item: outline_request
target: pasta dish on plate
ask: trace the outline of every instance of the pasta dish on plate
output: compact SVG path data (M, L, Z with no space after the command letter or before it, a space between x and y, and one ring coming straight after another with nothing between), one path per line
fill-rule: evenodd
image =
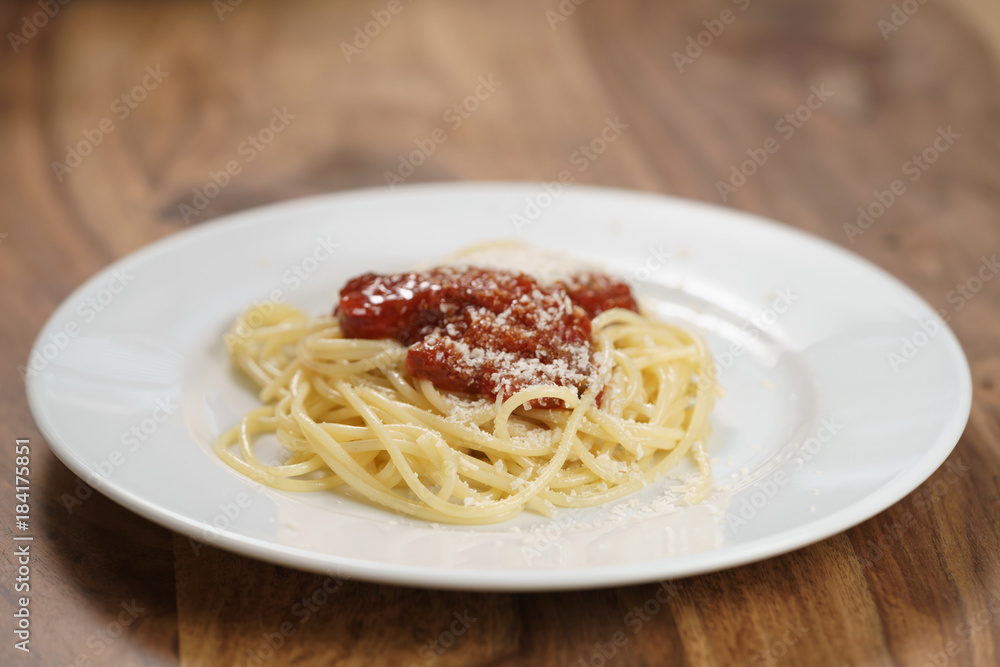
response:
M234 365L260 387L260 405L217 439L214 452L233 469L267 486L288 491L320 491L346 485L372 503L424 520L462 524L502 522L527 509L550 516L557 507L587 507L618 499L658 479L688 457L700 472L685 499L696 503L708 494L712 481L706 446L710 431L709 418L717 393L713 362L702 339L685 328L652 319L641 312L628 285L592 266L558 253L514 244L495 243L467 249L428 269L388 275L364 274L345 283L333 314L315 318L285 304L248 310L224 337ZM288 452L282 462L263 461L257 446L269 434Z

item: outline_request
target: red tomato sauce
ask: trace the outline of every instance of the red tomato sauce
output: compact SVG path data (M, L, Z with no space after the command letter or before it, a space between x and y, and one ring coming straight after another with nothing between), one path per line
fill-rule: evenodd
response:
M372 339L392 338L407 346L406 369L414 377L430 380L437 389L505 399L525 388L546 384L573 387L582 395L595 370L591 337L591 318L610 308L638 309L627 284L602 274L585 272L547 286L522 273L479 268L445 266L426 271L386 275L368 273L350 280L342 290L336 311L344 337ZM532 407L549 408L564 407L559 399L533 400Z

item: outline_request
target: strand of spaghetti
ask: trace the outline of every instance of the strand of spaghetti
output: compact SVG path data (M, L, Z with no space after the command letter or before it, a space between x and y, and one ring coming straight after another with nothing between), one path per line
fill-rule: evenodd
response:
M285 388L293 375L300 367L300 361L296 360L289 364L259 391L260 400L268 402L274 400Z
M439 497L428 489L419 479L412 469L407 459L402 453L396 441L374 413L370 406L360 399L356 392L343 381L338 381L333 385L358 412L375 435L380 440L406 485L416 494L418 498L441 513L460 516L465 514L478 517L494 513L495 507L484 511L477 511L478 508L463 508L459 513L459 506Z
M562 434L559 446L543 473L529 483L534 487L541 488L547 486L551 479L555 477L565 462L572 447L572 437L585 417L586 413L590 406L594 404L599 389L600 383L595 382L590 384L583 397L579 399L578 405L573 409L567 425ZM522 395L530 392L530 388L514 394L508 401L519 401L523 403L528 401L520 400ZM598 370L598 377L604 375L603 368Z
M301 339L303 335L309 331L308 323L289 322L285 321L270 327L254 331L249 338L248 342L260 344L260 351L257 355L266 358L285 357L283 348L290 343L294 343Z
M257 467L262 467L253 450L252 443L252 435L258 431L266 430L274 420L274 410L270 405L249 411L243 418L239 426L239 441L241 445L241 450L244 459Z
M516 477L510 473L498 473L495 467L483 461L467 455L461 455L459 467L463 476L482 485L510 494L516 492L511 481Z
M676 464L677 460L686 453L696 439L700 437L703 427L707 421L708 413L711 408L711 400L706 400L707 396L714 392L714 380L710 379L707 381L698 383L687 431L684 437L668 455L648 472L647 476L651 475L651 479L656 479L662 472ZM707 358L707 352L699 340L699 348L701 360Z
M576 407L580 402L576 389L554 385L541 385L520 391L503 403L494 420L494 436L503 440L511 440L507 424L508 420L513 410L533 400L545 398L560 398L568 408ZM512 399L518 398L517 403Z
M295 480L287 479L268 474L265 469L250 464L232 454L228 447L238 439L240 426L236 426L223 433L216 442L214 448L215 454L233 468L249 478L271 487L289 491L304 492L324 490L333 488L340 484L340 480L333 476L315 480Z
M692 345L687 347L678 349L660 349L651 352L649 351L631 357L632 361L640 368L676 360L685 359L691 359L696 348Z
M397 438L399 438L401 451L408 456L416 457L427 462L443 462L439 455L432 455L430 450L425 446L417 442L419 435L411 440L406 439L413 434L399 431L406 425L387 425ZM382 441L377 438L373 437L365 439L338 443L343 450L358 459L357 454L371 454L376 455L385 451ZM375 458L374 455L368 458Z
M308 416L303 407L303 401L311 389L311 385L298 374L293 379L293 393L295 397L292 404L292 412L302 429L317 447L317 452L334 472L340 478L371 501L394 510L429 520L436 520L440 518L439 513L416 502L402 497L383 488L368 471L343 450L336 441L324 431Z
M273 477L289 477L311 473L322 465L321 461L316 462L314 457L300 463L290 465L268 466L261 463L253 449L253 436L257 433L273 429L275 420L273 408L264 407L252 411L243 417L238 428L238 437L245 461L262 472Z
M381 485L387 489L395 489L403 480L403 478L393 461L388 461L379 469L374 459L369 466L372 470L373 478Z
M442 464L432 475L440 487L437 496L442 499L448 499L454 494L458 479L455 451L448 447L441 438L431 433L424 432L416 437L417 443L426 448L432 449L438 453Z
M699 468L699 480L696 486L686 495L685 502L692 504L702 501L707 497L711 489L712 478L708 454L703 441L697 440L693 445L694 455Z
M290 414L291 395L289 391L285 391L279 401L275 404L274 411L276 422L276 437L285 447L298 452L310 451L310 446L308 441L303 435L297 424Z
M402 347L396 342L384 340L350 339L342 338L339 327L333 327L319 331L306 339L306 343L312 354L336 359L355 360L377 355L391 348Z
M428 465L424 466L432 477L442 469L457 468L455 451L446 445L440 437L421 426L402 424L389 424L386 429L393 434L407 436L412 444L408 448L406 440L402 441L401 447L405 453L411 450L413 456L422 457ZM444 480L434 480L439 484L443 484ZM420 464L420 460L414 460L415 463Z
M515 446L508 442L507 443L482 430L451 421L441 416L389 398L373 391L366 391L364 397L401 421L420 421L442 434L451 436L481 451L489 451L512 455L537 456L547 456L553 451L548 447L532 448L521 446Z
M676 447L672 450L659 462L646 472L645 476L648 481L654 481L658 479L662 473L676 465L681 458L688 452L695 440L696 433L693 427ZM702 407L702 405L696 404L695 411ZM692 426L696 426L697 422L692 418Z
M616 362L616 367L624 376L624 378L615 383L617 401L619 406L623 407L628 404L632 403L641 386L641 372L637 365L624 353L616 349L613 354ZM621 411L621 407L618 411L620 416Z
M537 414L536 419L541 423L551 429L565 427L569 420L569 416L558 411L553 410ZM582 423L579 428L579 432L584 435L597 439L607 439L609 436L609 431L593 421L589 420Z
M606 379L610 374L609 364L613 358L610 345L606 338L600 341L600 358L603 360L596 373L597 381L591 382L584 397L571 415L562 437L570 440L574 453L593 474L601 478L610 476L609 483L618 484L623 478L606 469L597 463L596 458L582 445L582 441L577 436L577 431L584 418L589 415L596 402L596 396L599 390L604 384L601 379Z
M538 477L530 482L525 488L502 500L492 503L489 507L461 506L442 501L426 488L414 475L392 439L387 437L383 440L390 455L396 463L409 487L423 500L433 507L443 512L459 516L481 518L509 508L518 509L531 497L537 493L562 464L571 444L570 439L564 435L565 442L560 445L560 449ZM345 383L341 382L334 385L359 412L369 426L378 434L383 427L371 412L370 408ZM523 402L550 396L537 388L520 391L509 399L507 403L519 400ZM578 407L574 414L581 418Z
M606 464L593 455L588 449L584 447L578 438L574 438L574 452L586 468L599 478L610 484L617 485L622 483L627 479L628 469L616 470L612 469L612 464L618 462L604 454L600 454L600 458L605 459Z
M656 394L656 398L653 409L648 418L652 423L663 424L666 417L666 409L669 404L668 396L672 373L674 376L674 381L676 381L676 373L671 367L668 371L661 368L656 368L653 373L656 375L658 388Z
M393 386L403 399L422 409L426 409L430 407L429 401L408 382L403 378L402 374L393 369L385 369L384 372Z
M595 483L601 480L597 477L588 469L582 467L568 470L564 469L550 483L550 489L556 490L566 488L574 488L583 486L590 483Z
M634 454L638 456L637 444L643 443L659 449L672 449L685 434L685 429L663 427L640 423L624 419L619 420L598 410L591 410L587 417L601 427L620 444Z
M370 430L365 426L348 425L336 423L324 422L316 424L329 435L346 447L348 443L365 442L378 443L378 440L371 436Z
M316 389L317 393L333 403L340 404L344 403L343 397L331 387L322 376L318 374L314 374L311 379L312 385Z
M608 467L618 460L606 455L600 456L608 461L606 465L600 460L588 448L584 447L582 441L577 440L573 450L577 457L584 465L585 469L591 472L595 478L614 484L622 483L627 472L623 470L613 470ZM604 419L607 415L601 415L600 410L593 408L587 412L587 417L593 426L595 415L600 415L607 424L601 425L605 428L600 434L602 440L620 445L634 455L636 447L631 443L623 430L619 429L617 434L606 426L618 426L613 418Z
M376 369L383 365L398 363L401 357L397 350L389 350L379 355L358 361L347 361L341 360L328 362L318 360L307 352L302 358L303 365L317 373L328 375L335 378L341 378L363 374Z
M439 412L448 415L451 411L451 407L443 396L433 385L429 380L423 379L418 379L417 384L420 390L421 394L430 405Z
M641 489L644 485L644 480L638 479L608 488L605 490L592 493L578 493L574 496L561 491L552 490L545 496L547 500L560 507L591 507L604 504L623 497Z
M231 353L233 359L237 366L253 380L258 386L265 386L270 381L271 377L243 347L238 347Z
M623 427L630 437L647 444L655 449L672 449L685 433L684 429L646 424L628 421L624 423ZM641 457L641 452L636 454Z
M571 426L563 432L559 448L555 452L554 460L550 460L547 470L529 483L533 486L541 488L543 481L546 486L558 475L570 449L568 439L572 432L572 424L575 417L578 424L585 414L578 406L572 414L570 420ZM530 389L517 393L507 401L513 403L529 401L543 396L532 395ZM596 387L587 393L582 401L593 401L596 394ZM516 486L511 480L511 489ZM538 494L545 493L543 488Z

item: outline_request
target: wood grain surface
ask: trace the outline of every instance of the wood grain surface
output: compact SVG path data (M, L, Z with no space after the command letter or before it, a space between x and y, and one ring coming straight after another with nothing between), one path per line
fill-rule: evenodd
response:
M696 3L626 0L281 2L225 0L127 2L38 0L0 4L0 240L2 492L0 663L48 665L726 665L998 665L1000 654L1000 281L988 282L959 308L948 296L1000 248L1000 7L992 0L712 0ZM911 496L862 525L803 550L733 570L660 584L551 594L495 594L431 591L338 580L277 567L207 547L196 555L188 542L86 489L48 450L28 411L20 372L37 331L64 297L106 264L156 239L228 212L309 194L380 184L434 127L447 127L447 138L407 180L551 180L615 117L628 127L575 181L685 196L766 215L846 246L896 275L948 316L970 360L975 386L971 419L949 462ZM32 442L31 653L15 650L14 438ZM738 164L776 135L781 149L724 201L719 186ZM895 180L906 178L907 190L860 236L846 228ZM915 182L903 175L905 164L948 131L957 136ZM236 160L241 172L202 210L187 210L211 176ZM789 138L776 133L776 123L806 103L815 88L830 93ZM369 44L346 54L342 44L388 7L398 10ZM490 91L457 125L444 116L486 80ZM675 55L722 18L722 31L680 68ZM242 143L268 125L276 112L294 117L259 150ZM90 137L101 141L76 163L67 150ZM302 623L303 599L314 607Z

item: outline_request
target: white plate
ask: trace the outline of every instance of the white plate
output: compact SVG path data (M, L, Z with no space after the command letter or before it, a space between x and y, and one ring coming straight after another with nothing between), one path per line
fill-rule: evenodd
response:
M173 530L226 549L284 565L376 581L442 588L498 590L566 589L624 584L708 572L773 556L824 539L871 517L909 494L945 460L963 431L972 401L970 374L961 347L927 304L884 271L833 245L784 226L722 208L658 196L575 186L553 196L537 184L447 184L371 190L319 197L256 209L174 235L126 257L87 281L56 310L36 340L27 387L32 412L55 453L68 467L118 503ZM609 507L564 512L552 520L528 513L502 525L469 528L435 525L395 515L340 493L292 494L263 488L227 468L210 451L215 436L257 403L252 390L231 369L220 338L237 314L259 299L278 298L318 314L330 310L345 279L365 271L396 272L478 240L520 236L527 241L599 260L634 283L640 298L664 317L682 320L704 332L721 367L720 379L728 392L713 414L712 454L717 489L706 503L684 508L669 495L670 479Z

